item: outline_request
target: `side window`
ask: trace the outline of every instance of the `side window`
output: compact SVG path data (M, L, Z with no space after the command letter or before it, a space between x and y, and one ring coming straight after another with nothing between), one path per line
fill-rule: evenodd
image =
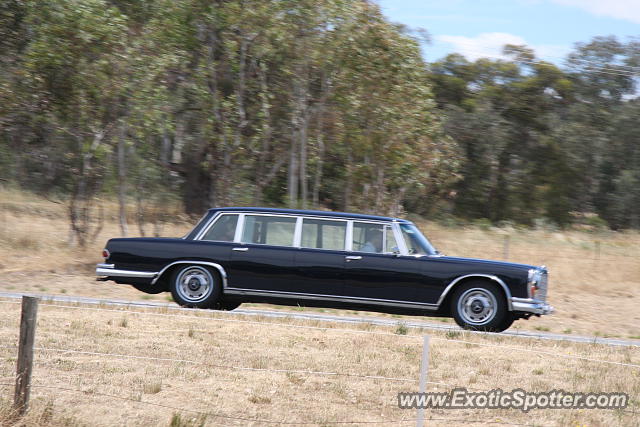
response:
M347 222L345 221L338 221L314 219L308 219L303 219L301 242L301 246L307 248L314 248L336 250L344 250Z
M252 243L282 246L292 246L293 242L296 220L296 218L292 217L264 216L256 215L245 215L243 234L241 239L243 243Z
M234 239L238 218L238 214L224 214L215 221L215 222L203 236L201 240L221 241L232 242Z
M424 255L428 254L424 247L421 243L417 232L415 228L403 225L401 227L402 235L406 243L409 254Z
M383 253L383 225L379 224L369 223L354 222L353 227L353 242L352 246L354 251L374 253Z
M390 225L370 223L354 222L353 229L353 251L373 253L398 253L398 248L393 231Z

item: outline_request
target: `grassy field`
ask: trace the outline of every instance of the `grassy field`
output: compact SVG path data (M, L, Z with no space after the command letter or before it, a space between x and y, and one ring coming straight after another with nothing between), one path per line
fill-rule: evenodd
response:
M328 426L340 421L376 422L380 425L407 425L416 412L397 409L395 398L398 391L416 391L421 347L419 331L363 325L360 333L344 331L337 325L288 320L241 323L223 321L228 315L212 312L191 312L177 317L164 310L142 310L136 313L69 308L41 305L36 346L49 350L38 350L34 375L33 409L20 425L134 425L264 425L266 421L302 422ZM424 221L418 225L439 249L448 255L503 259L505 236L509 236L509 261L548 265L550 272L549 302L557 308L555 315L515 322L516 329L640 339L640 234L634 233L500 229L482 227L448 228ZM429 390L449 390L453 384L482 390L522 388L538 391L562 388L571 391L623 391L631 394L636 413L640 391L640 369L515 350L511 347L636 364L640 364L640 349L465 334L456 332L428 332L433 336L430 379ZM107 298L167 301L167 294L150 296L126 286L94 281L94 267L106 239L120 235L113 203L105 203L107 218L99 237L86 250L70 247L65 206L24 193L0 190L0 291L77 295ZM639 415L617 411L563 410L536 411L525 414L515 410L427 410L432 425L519 423L535 425L640 425ZM0 384L12 384L20 306L0 300ZM181 236L194 224L178 215L163 226L163 236ZM268 371L260 369L305 370L401 378L411 381L394 381L347 376ZM0 425L8 424L12 385L0 386ZM123 357L123 355L178 359L182 362ZM312 311L318 310L353 315L351 311L297 308ZM62 350L115 354L120 356L67 352ZM400 322L411 317L393 316ZM132 236L138 230L130 224Z
M398 391L417 391L422 340L419 331L362 325L355 329L312 321L244 318L223 313L202 311L175 312L164 309L139 309L135 311L41 304L38 318L32 411L20 425L80 426L217 425L266 425L268 421L333 426L349 420L362 425L411 425L416 410L401 410L396 407ZM427 410L431 426L523 423L538 426L566 425L581 426L639 425L638 398L640 394L640 368L575 359L570 356L640 365L640 349L480 335L451 332L432 332L428 391L449 390L455 385L480 390L524 388L533 391L560 389L571 391L622 391L636 399L627 412L611 410L535 410L526 414L518 410ZM0 385L0 424L8 424L12 381L7 380L15 373L15 349L4 345L0 349ZM20 304L0 300L0 343L16 343Z

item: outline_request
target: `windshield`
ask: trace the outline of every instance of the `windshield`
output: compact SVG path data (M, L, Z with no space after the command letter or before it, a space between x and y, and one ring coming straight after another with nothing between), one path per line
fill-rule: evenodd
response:
M406 243L409 254L422 255L436 255L438 253L428 240L418 229L414 224L401 224L400 227L404 239Z

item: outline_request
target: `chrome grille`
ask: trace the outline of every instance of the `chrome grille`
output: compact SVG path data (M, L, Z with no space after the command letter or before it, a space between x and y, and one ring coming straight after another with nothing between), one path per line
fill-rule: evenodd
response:
M545 271L543 271L540 278L538 285L538 290L537 290L535 299L545 302L546 302L547 295L548 279L548 273Z

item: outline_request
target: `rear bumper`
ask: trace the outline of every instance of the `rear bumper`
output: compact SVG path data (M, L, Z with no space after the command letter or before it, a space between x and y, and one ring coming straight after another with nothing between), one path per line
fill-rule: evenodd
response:
M96 276L101 277L122 277L139 278L152 279L157 276L158 272L136 271L115 269L115 264L97 264L96 269Z
M512 311L517 312L521 312L530 313L538 315L544 315L553 313L555 310L552 306L542 301L530 299L518 298L513 297L511 300Z

